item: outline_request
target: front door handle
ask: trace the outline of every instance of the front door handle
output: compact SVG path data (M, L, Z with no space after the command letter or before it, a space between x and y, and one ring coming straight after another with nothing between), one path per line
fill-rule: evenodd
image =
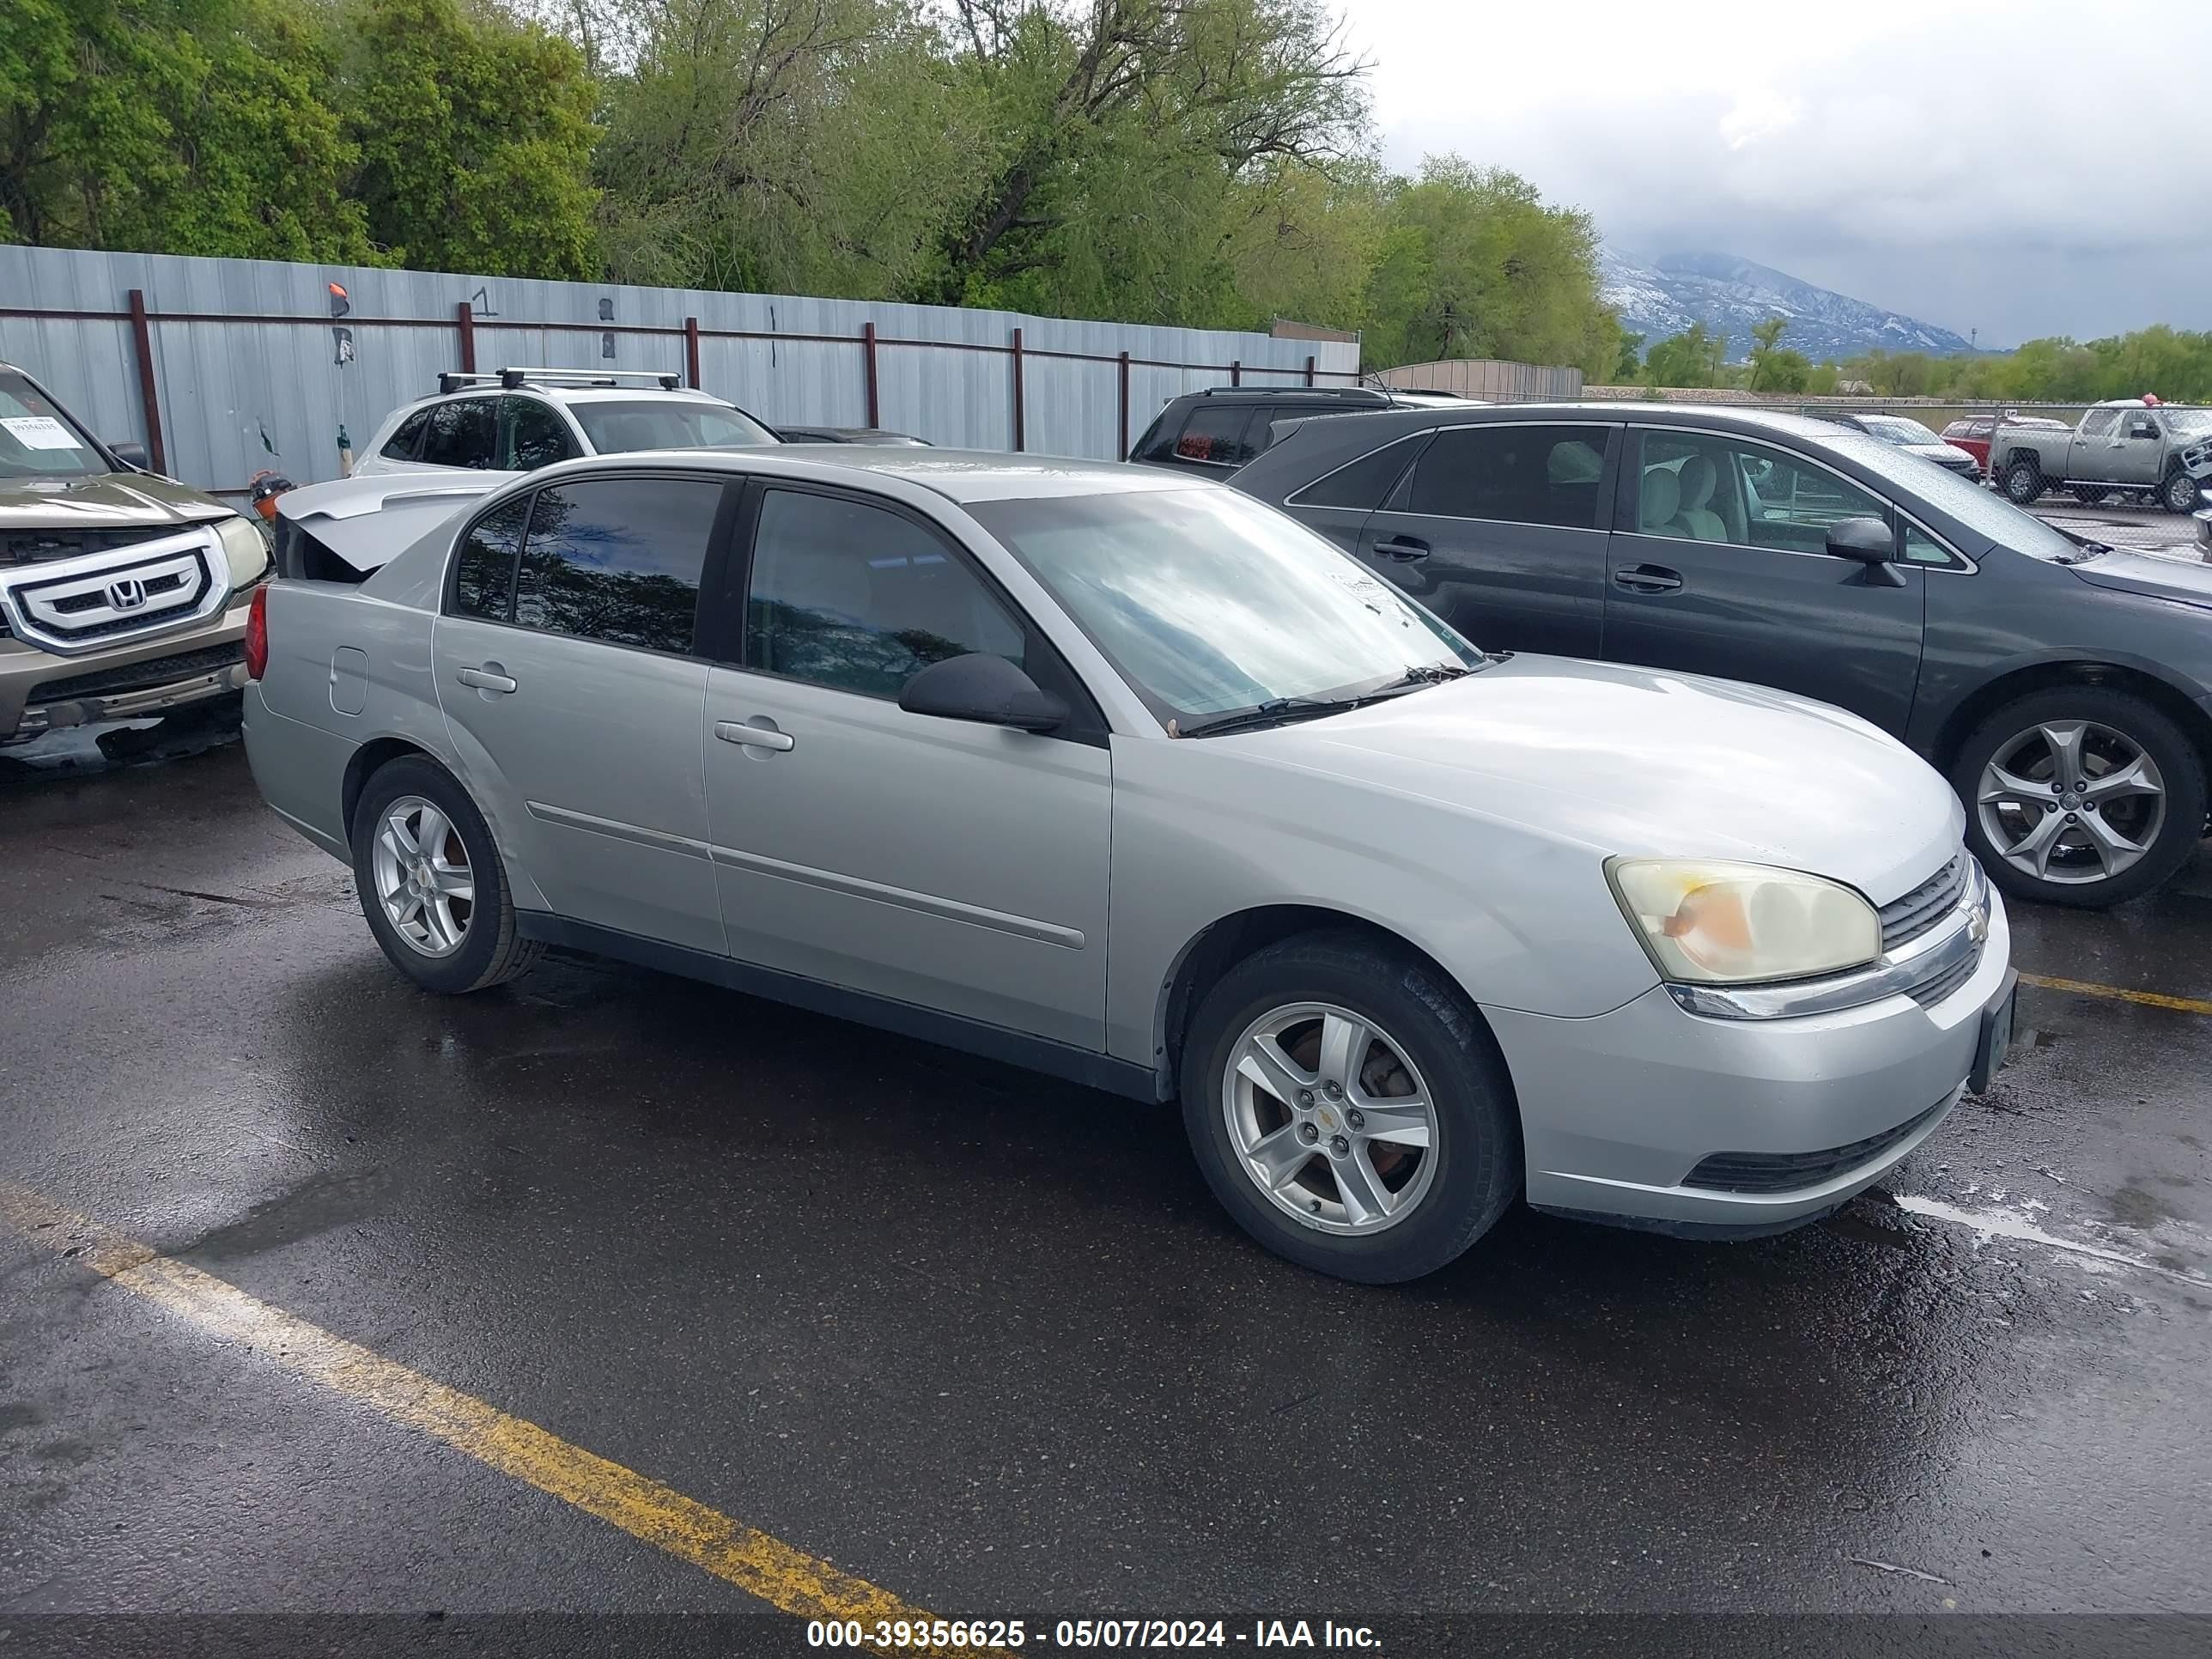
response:
M463 667L457 672L457 678L462 684L483 690L504 694L513 694L519 690L518 681L492 667Z
M1431 553L1431 546L1425 542L1411 537L1395 537L1376 541L1374 550L1393 562L1410 562L1426 558Z
M794 748L794 741L791 735L771 727L732 721L716 722L714 729L715 737L720 740L745 746L781 752L789 751Z
M1628 591L1648 593L1661 593L1679 590L1684 586L1683 577L1674 570L1650 564L1617 568L1613 574L1614 584Z

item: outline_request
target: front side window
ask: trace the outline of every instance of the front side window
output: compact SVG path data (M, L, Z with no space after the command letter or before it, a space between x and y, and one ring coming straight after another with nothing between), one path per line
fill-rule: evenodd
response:
M1179 459L1233 467L1251 460L1255 453L1244 437L1254 412L1251 405L1201 403L1193 409L1175 447Z
M493 465L495 431L495 404L490 398L459 399L432 406L420 459L427 465L485 471Z
M1796 551L1823 551L1828 530L1848 518L1871 517L1889 522L1888 504L1823 466L1767 446L1711 436L1648 431L1644 436L1636 519L1640 534L1677 539L1729 543Z
M592 399L572 403L571 411L596 453L605 454L665 449L757 447L778 442L774 433L733 406L698 399L672 397L659 399L612 400Z
M1024 654L1024 631L975 574L937 536L901 514L852 499L771 488L763 496L746 605L746 659L749 667L860 695L896 699L912 676L937 661L972 653L999 655L1021 666Z
M72 478L100 476L112 470L90 438L70 417L20 374L0 370L0 478Z
M417 444L429 422L432 411L427 408L415 411L400 422L392 436L378 453L382 458L403 460L414 459Z
M580 453L561 415L550 405L534 398L512 397L504 400L507 420L507 453L502 463L505 470L526 471L575 457Z
M1485 659L1448 626L1303 525L1231 490L1196 489L975 502L968 509L1034 574L1158 716L1182 721L1257 708L1277 701L1365 694L1435 664L1473 668Z
M722 491L720 483L696 479L624 478L582 480L538 489L516 581L514 621L520 626L679 654L692 650L698 591Z
M1443 428L1416 464L1407 495L1406 509L1413 514L1583 529L1599 526L1599 487L1607 437L1607 428L1582 426L1534 426L1480 424Z
M531 502L526 494L504 502L472 526L463 538L456 556L453 608L456 614L501 622L508 620L512 611L515 568Z

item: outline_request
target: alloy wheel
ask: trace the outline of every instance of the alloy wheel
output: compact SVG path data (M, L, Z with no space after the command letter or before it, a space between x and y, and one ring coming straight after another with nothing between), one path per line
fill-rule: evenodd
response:
M1989 842L2011 866L2040 881L2072 884L2091 884L2116 878L2147 855L2165 825L2166 788L2158 767L2139 744L2115 728L2089 720L2049 721L2022 731L1997 747L1982 769L1975 808Z
M1270 1203L1315 1230L1338 1235L1373 1234L1406 1220L1428 1194L1433 1181L1440 1127L1431 1095L1404 1047L1370 1019L1335 1004L1301 1002L1276 1007L1250 1024L1231 1049L1221 1095L1235 1160Z
M474 908L474 881L465 842L443 811L422 797L409 795L394 799L386 810L374 841L373 864L376 896L394 932L412 948L428 957L448 957L464 944Z

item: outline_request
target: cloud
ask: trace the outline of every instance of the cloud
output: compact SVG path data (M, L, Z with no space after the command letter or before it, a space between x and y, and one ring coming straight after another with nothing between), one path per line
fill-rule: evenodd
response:
M2203 187L2212 155L2212 103L2203 76L2212 59L2212 9L2153 0L1856 0L1848 8L1731 0L1666 8L1595 0L1565 7L1522 7L1455 0L1362 0L1350 9L1355 36L1376 57L1375 103L1389 157L1399 166L1444 149L1524 173L1551 199L1587 209L1610 241L1633 252L1712 247L2002 344L2053 332L2089 337L2160 321L2212 329L2212 208Z

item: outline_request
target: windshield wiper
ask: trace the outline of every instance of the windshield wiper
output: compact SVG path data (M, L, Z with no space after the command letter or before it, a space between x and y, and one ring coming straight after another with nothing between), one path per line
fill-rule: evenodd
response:
M1250 708L1176 728L1172 735L1188 738L1266 728L1297 720L1348 711L1425 686L1465 677L1472 669L1452 662L1409 666L1400 678L1356 696L1331 698L1277 698Z

